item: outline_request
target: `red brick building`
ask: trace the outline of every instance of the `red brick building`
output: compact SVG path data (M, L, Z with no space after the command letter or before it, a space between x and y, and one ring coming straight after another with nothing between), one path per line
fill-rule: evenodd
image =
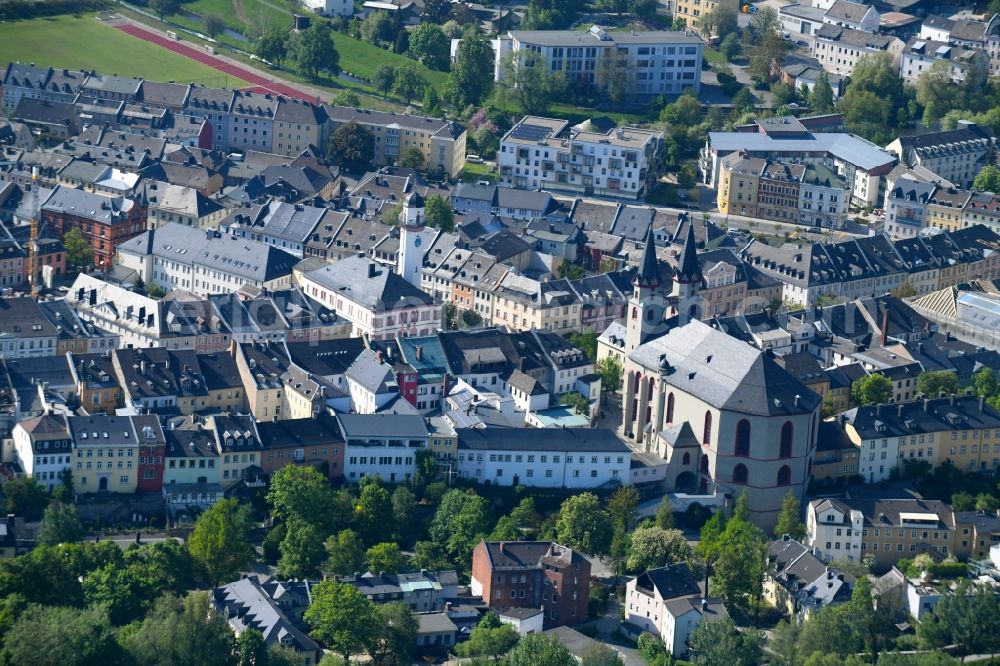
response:
M473 553L471 592L482 598L491 609L501 612L513 608L541 608L544 612L545 627L551 627L578 623L586 620L590 586L591 568L590 562L578 552L556 543L545 541L489 542L479 542Z
M162 493L166 451L166 444L165 437L156 415L139 415L132 418L138 440L137 479L137 492L146 493Z
M79 228L94 252L94 267L106 270L113 266L117 245L145 231L146 221L146 203L140 200L121 197L107 197L58 185L41 207L42 222L47 224L61 237L73 228Z
M339 428L335 419L327 414L321 414L314 418L295 419L271 422L259 421L257 426L263 448L261 459L261 468L265 475L269 476L286 465L291 464L309 465L315 467L330 479L342 478L344 471L344 442Z

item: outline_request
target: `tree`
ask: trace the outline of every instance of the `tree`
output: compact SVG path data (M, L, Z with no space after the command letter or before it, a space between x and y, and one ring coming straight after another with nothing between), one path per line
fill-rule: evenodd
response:
M155 573L143 563L139 562L125 566L115 563L110 563L86 575L83 581L84 600L86 604L92 606L99 605L104 607L108 613L110 621L115 625L123 625L145 615L149 604L162 593L157 584Z
M427 67L439 71L447 71L450 58L450 40L438 24L426 22L422 22L410 33L409 50L410 54Z
M888 52L871 53L859 58L852 73L851 81L838 104L838 110L845 114L845 121L849 129L880 145L884 145L890 140L891 128L898 124L898 110L908 105L899 72Z
M317 526L298 517L294 516L286 522L286 530L285 535L280 545L280 557L277 567L278 575L284 578L310 578L318 576L320 572L320 565L326 554L323 541L323 534Z
M331 161L353 171L363 171L371 162L374 152L375 138L372 132L366 127L352 120L337 127L331 134L327 144L326 155ZM288 466L284 469L299 466Z
M394 67L390 65L381 65L376 72L373 82L376 88L382 92L384 99L388 94L392 89L395 81L396 71Z
M316 21L307 29L299 33L293 43L295 59L299 70L302 74L310 78L315 78L321 72L336 74L340 72L339 59L339 54L335 47L330 24L325 21Z
M924 107L923 120L926 125L930 125L951 110L961 100L955 93L951 78L951 65L948 61L939 60L931 64L918 78L916 89L916 98L919 104Z
M798 496L790 489L784 497L775 527L773 533L776 538L780 538L786 534L792 538L800 541L805 537L806 531L804 523L800 520L801 506Z
M368 570L376 573L383 572L389 574L395 574L402 570L406 562L405 558L401 553L399 546L395 543L389 542L385 542L374 545L367 550L365 558L368 566Z
M993 369L989 367L983 367L973 375L973 385L977 395L984 397L991 397L1000 392L1000 384Z
M725 546L719 548L714 570L717 591L730 603L747 610L758 608L763 591L763 578L766 567L767 537L757 526L738 516L734 511L734 516L727 524L720 541Z
M581 332L572 332L566 336L567 340L574 346L584 352L588 359L595 359L597 351L597 333L591 329Z
M470 559L473 548L490 532L490 520L488 502L470 490L466 491L455 489L448 491L442 498L431 524L429 534L432 540L441 546L454 561L466 562Z
M699 28L707 34L722 38L737 34L738 26L738 16L735 6L729 6L720 4L702 17L699 23Z
M871 374L856 380L851 386L851 398L857 404L862 406L887 403L892 396L893 386L892 381L880 374Z
M149 6L157 15L160 21L163 21L165 17L172 16L178 12L180 8L180 0L150 0Z
M918 377L917 382L917 391L928 397L936 397L943 392L946 395L961 393L961 388L956 373L949 371L922 371Z
M494 53L489 43L477 33L463 37L457 48L455 62L452 67L447 88L449 92L446 96L449 102L457 108L464 108L470 105L477 105L490 96L494 83Z
M613 521L614 525L626 531L630 531L636 522L639 499L639 493L633 485L619 487L611 496L608 501L607 510Z
M450 0L424 0L424 9L422 15L423 22L441 24L445 23L448 19L452 10L452 5Z
M560 405L572 407L575 413L591 417L591 410L590 401L577 391L565 393L560 397Z
M393 523L393 513L392 497L388 491L377 482L368 482L363 485L360 495L355 505L355 523L366 543L380 543L390 536Z
M349 575L360 571L364 564L365 552L364 545L357 533L349 529L345 529L327 539L325 546L328 553L328 558L325 568L332 573L342 575Z
M545 115L552 103L565 89L565 77L548 73L544 63L534 54L522 55L518 53L510 53L503 62L503 83L517 100L522 111L530 115Z
M717 620L700 622L690 635L689 644L693 657L693 663L699 666L755 666L763 661L763 635L755 630L739 631L729 616Z
M326 580L313 587L313 602L303 615L303 619L313 628L310 635L343 657L345 666L349 664L350 657L363 651L372 642L378 629L379 616L373 603L352 585Z
M256 47L257 55L264 60L280 67L288 55L287 45L288 41L287 35L280 31L272 30L261 35L257 42Z
M748 70L753 79L766 82L774 80L774 65L788 52L788 44L777 31L766 32L750 52L750 62ZM754 16L755 19L760 16L769 12L776 14L769 6Z
M623 666L624 662L620 654L608 645L603 643L600 643L587 650L583 655L580 662L580 666Z
M246 628L236 637L234 650L237 657L237 666L268 666L267 645L262 633L258 629Z
M812 654L816 652L835 655L842 657L861 650L863 646L859 642L845 614L837 612L836 608L827 607L810 614L809 620L802 626L799 641L801 654Z
M450 204L443 198L439 195L431 195L425 199L425 220L428 226L440 229L448 233L454 229L454 222L452 210Z
M38 543L45 545L57 545L61 543L69 543L79 541L84 533L74 505L52 500L46 508L42 520L38 533Z
M537 530L540 522L540 517L536 509L534 498L530 497L526 497L519 502L510 513L509 515L519 529L533 530Z
M639 527L631 534L631 545L627 565L629 571L639 573L647 570L681 562L693 560L693 552L682 532L676 529L667 530L656 526L650 527Z
M771 85L771 92L774 100L774 104L778 107L785 107L796 101L797 97L797 92L794 86L781 81L777 81Z
M758 42L771 35L779 35L779 30L781 25L778 13L773 7L765 7L753 15L752 14L750 26L754 39Z
M429 85L425 88L422 105L424 115L434 117L441 115L440 100L437 90L434 86Z
M602 378L602 389L611 392L615 392L621 387L624 370L622 363L617 357L612 356L608 356L600 360L595 365L595 372Z
M729 32L721 42L719 48L720 51L727 61L732 62L742 51L742 44L736 32Z
M1000 168L993 164L986 164L979 172L974 180L973 189L977 191L982 191L994 193L1000 193Z
M380 10L371 13L361 24L360 28L361 38L365 41L383 47L394 43L396 37L397 27L393 18L385 11Z
M821 114L828 113L833 110L833 91L826 73L822 72L817 79L809 95L809 103L814 113Z
M13 514L23 516L28 515L35 516L40 509L46 506L47 500L44 487L33 477L21 477L9 480L3 485L4 507L7 514Z
M6 636L2 655L6 664L30 664L40 666L87 666L93 664L121 664L121 651L105 611L99 607L85 609L32 605L22 612Z
M776 666L801 666L803 660L802 649L800 642L801 625L796 621L781 620L773 630L767 644L768 650L772 658L770 663Z
M565 500L562 504L558 515L556 528L559 542L588 554L595 555L603 555L608 552L613 534L613 523L610 515L601 508L597 496L591 493L581 493Z
M413 63L406 63L395 67L395 78L393 83L392 92L397 95L405 99L405 103L409 105L412 99L420 95L424 88L426 82Z
M567 649L556 636L549 636L539 633L532 633L523 638L509 653L507 659L508 666L563 666L574 663L574 659Z
M205 31L209 36L214 38L223 33L226 29L226 22L219 16L210 14L205 17L204 23Z
M689 90L684 93L674 102L665 106L660 114L660 120L671 126L691 127L701 123L703 115L701 103L695 94Z
M489 541L518 541L522 535L514 519L510 515L500 517L489 536Z
M446 569L450 566L443 550L438 544L430 541L417 541L414 545L413 553L410 563L414 569L427 569L433 571L442 570Z
M580 3L576 0L530 0L527 11L521 25L522 29L540 30L545 29L563 29L568 27L576 16Z
M742 113L748 111L752 111L757 102L756 98L747 86L742 86L732 98L731 103L734 110L738 113Z
M655 523L657 527L665 530L669 530L675 528L675 519L673 507L668 496L664 495L658 507L655 517Z
M170 595L159 597L148 614L142 622L121 633L121 643L134 661L145 666L170 666L178 664L193 666L216 666L229 663L232 655L233 636L222 615L215 611L208 593L198 592L181 598Z
M493 659L495 663L500 657L508 652L518 643L519 637L517 632L511 625L500 623L495 613L491 611L486 614L472 631L467 641L456 646L456 651L459 656L466 657L487 657Z
M417 509L417 501L413 492L405 486L398 486L393 492L391 499L392 507L392 513L395 524L394 535L397 540L405 544L410 543L412 536L417 533L421 526L416 515ZM433 456L430 461L434 462Z
M360 97L354 91L348 90L342 90L333 97L331 101L333 105L354 108L360 108L361 104Z
M77 227L72 227L63 237L63 243L66 250L66 261L72 266L79 269L84 269L93 264L94 258L94 253L92 248L83 235L82 231Z
M376 607L377 629L367 646L367 651L375 665L393 666L412 663L410 656L412 646L416 645L418 623L413 613L407 605L401 602L393 602L385 604L380 604Z
M234 498L230 498L213 505L198 518L193 531L188 539L188 546L192 556L206 573L210 582L215 585L232 578L252 561L253 551L249 539L250 518L248 505L242 505Z

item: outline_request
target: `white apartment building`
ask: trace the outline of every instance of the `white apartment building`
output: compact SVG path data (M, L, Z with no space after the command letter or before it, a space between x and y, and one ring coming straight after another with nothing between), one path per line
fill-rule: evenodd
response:
M620 68L635 74L625 95L635 98L648 98L659 95L678 95L689 89L700 91L700 76L704 43L700 37L680 31L607 31L595 24L586 32L569 30L513 31L509 33L511 50L517 62L524 62L530 53L551 74L563 73L571 80L581 80L607 91L610 77ZM495 52L498 62L505 49L497 48ZM496 67L498 72L502 78L502 68Z
M668 566L649 570L632 579L626 586L625 621L661 638L669 652L676 657L685 655L688 651L687 642L692 631L703 621L714 621L728 616L722 601L703 598L702 591L686 563L678 563Z
M596 488L609 483L628 483L630 478L631 451L610 429L564 428L559 429L531 428L518 429L510 428L462 428L456 430L458 438L458 476L475 482L506 486L515 485L558 488Z
M72 444L64 417L60 415L44 414L16 424L12 432L12 437L16 459L23 471L24 475L35 479L50 492L61 483L60 474L70 468Z
M503 137L497 157L501 184L520 189L540 189L569 191L588 196L607 196L621 198L642 199L658 176L663 146L663 132L634 128L616 128L605 134L569 129L566 120L525 116Z
M951 81L955 83L961 83L965 81L967 68L975 64L980 65L984 73L989 72L989 58L983 50L953 45L947 42L928 41L914 37L908 41L903 49L900 74L905 83L915 85L922 74L936 62L948 62Z
M215 200L210 198L193 188L161 182L154 182L145 190L149 201L147 224L148 229L155 229L168 223L174 222L191 227L202 229L213 227L226 216L227 209Z
M900 161L910 167L923 167L944 179L959 186L970 186L982 167L987 164L995 149L996 135L988 128L968 120L960 120L954 130L946 130L898 138L886 146L887 151L896 155Z
M850 77L860 57L885 51L889 53L895 66L899 63L905 45L901 40L893 36L879 35L864 31L835 25L825 24L817 32L814 37L812 54L828 73Z
M170 222L118 245L118 265L135 270L146 284L154 284L166 290L181 289L199 296L230 293L248 285L267 291L287 289L291 286L291 270L300 259L290 253L261 242L222 234L213 230L203 230L176 222Z
M366 476L379 475L383 481L390 483L401 483L410 479L417 470L417 451L427 448L429 434L424 419L418 415L400 414L337 414L336 418L345 441L344 458L344 477L350 483L356 483Z
M431 335L441 326L442 306L431 297L388 268L375 263L364 257L349 257L297 277L304 294L326 307L334 310L352 326L351 337L367 336L371 339L390 340L398 337Z

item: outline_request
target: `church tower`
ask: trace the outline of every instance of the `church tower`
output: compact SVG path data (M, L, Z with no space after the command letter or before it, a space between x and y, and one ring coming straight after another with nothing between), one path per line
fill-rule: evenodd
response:
M664 287L661 280L652 227L648 230L639 268L633 280L633 294L629 301L626 316L626 325L625 354L629 354L661 328L664 320L665 302L663 297Z
M397 273L410 283L419 289L421 284L423 260L426 249L424 245L428 240L424 223L425 205L424 199L415 189L406 198L400 221L401 225L397 267Z
M699 262L697 258L697 250L694 231L694 222L688 217L686 221L687 226L685 240L679 257L672 274L673 280L673 288L671 294L671 300L675 305L678 325L682 326L693 320L700 320L703 313L703 300L700 294L703 278Z

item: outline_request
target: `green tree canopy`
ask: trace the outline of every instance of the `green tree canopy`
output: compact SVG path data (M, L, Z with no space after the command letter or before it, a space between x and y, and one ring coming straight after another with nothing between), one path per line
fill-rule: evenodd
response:
M63 244L66 250L66 261L72 266L79 269L83 269L92 265L94 261L94 253L92 248L78 227L73 227L63 235Z
M410 33L409 52L428 68L440 71L447 71L450 59L450 40L438 24L422 22Z
M412 63L406 63L396 67L392 90L393 93L405 99L405 103L409 105L413 98L418 97L422 92L426 84L426 82L419 72L416 66Z
M334 45L332 30L329 23L325 21L314 21L309 28L299 33L292 43L295 60L299 70L303 75L312 78L323 72L336 74L340 72L339 59L339 54Z
M656 526L640 527L632 533L627 566L629 571L639 573L647 570L681 562L691 561L694 554L683 533L676 529L664 529Z
M478 105L488 98L494 85L494 53L488 41L477 33L472 33L462 38L456 53L456 60L452 68L447 88L446 99L457 108L464 108L470 105Z
M188 539L188 544L191 555L206 573L211 583L216 585L234 577L251 563L253 551L249 541L250 518L248 505L241 505L234 497L217 503L204 512L198 519L192 532Z
M833 90L826 72L821 72L809 94L809 102L813 112L819 114L828 113L832 111L834 107L833 102Z
M400 601L376 605L377 629L369 640L367 647L367 651L375 665L394 666L412 663L410 653L417 640L418 621L408 606Z
M406 560L399 548L398 544L390 542L385 542L374 545L367 550L365 557L369 571L377 573L382 572L389 574L394 574L402 571L406 564Z
M257 55L261 58L275 65L279 66L284 62L288 55L288 40L287 35L280 31L276 30L272 30L263 34L258 40L256 44Z
M2 654L6 664L30 664L40 666L89 666L93 664L120 664L122 660L121 650L115 638L114 632L104 609L97 607L82 609L66 607L32 605L22 612L5 638Z
M655 523L657 527L666 530L675 528L675 519L673 507L668 496L664 495L658 507L655 517Z
M317 577L320 573L320 566L326 555L322 531L316 526L294 515L286 524L285 535L279 547L280 553L277 569L278 574L283 578L297 578L301 579Z
M337 127L331 134L326 147L326 155L333 163L338 164L350 170L359 172L364 171L371 162L374 154L375 138L371 130L352 120Z
M690 633L689 642L693 663L699 666L755 666L762 663L763 651L763 636L760 631L753 630L739 631L729 616L713 621L703 621Z
M608 356L598 361L595 365L595 372L601 377L602 383L602 390L613 392L618 390L621 386L624 373L624 368L620 360L613 356Z
M790 489L783 499L781 507L773 533L776 538L779 538L786 534L792 538L800 541L806 536L806 528L800 517L801 511L801 504L796 494Z
M52 500L45 509L38 535L38 543L45 545L54 545L79 541L83 535L83 529L74 505Z
M365 41L379 46L383 48L395 42L397 29L395 20L385 11L380 10L371 13L365 20L361 22L360 29L361 38Z
M425 201L425 218L427 225L448 232L454 229L453 213L450 204L439 195L430 195Z
M491 530L491 522L488 502L473 491L454 489L449 491L443 496L430 526L429 533L432 540L440 545L455 562L468 562L474 548Z
M539 633L532 633L523 638L508 654L507 661L508 666L565 666L574 662L574 658L556 636L549 636Z
M378 90L382 92L384 99L388 94L393 88L395 81L396 69L390 65L381 65L376 72L373 83Z
M511 53L505 59L502 66L504 74L501 82L518 102L521 110L527 115L545 115L551 105L564 91L566 87L565 76L551 75L538 57L530 54L520 56L516 53Z
M485 615L480 622L471 632L468 640L456 646L456 651L459 656L466 657L486 657L491 658L495 661L508 652L518 643L519 637L517 632L512 625L500 623L495 613L490 612Z
M973 185L973 189L985 192L1000 193L1000 168L993 164L987 164L980 170L975 179Z
M946 395L962 392L956 373L949 371L922 371L918 377L917 382L917 391L928 397L938 397L942 392Z
M892 396L893 386L892 381L883 375L879 374L871 374L854 381L851 388L851 398L856 404L864 406L874 404L883 404L888 403Z
M565 500L561 506L557 520L556 529L560 543L592 555L603 555L608 553L613 533L613 523L610 515L601 508L598 498L593 493L581 493Z
M216 666L229 663L232 656L233 636L223 617L215 611L208 593L198 591L183 598L167 595L157 599L152 609L142 622L121 634L121 641L125 649L135 662L147 666L173 666L180 664L195 666Z
M362 652L372 643L378 630L379 616L374 604L352 585L326 580L313 587L313 602L303 615L304 620L312 627L311 636L342 656L346 666L351 656Z
M347 528L328 538L325 545L329 556L325 568L332 573L342 575L349 575L353 573L359 573L364 565L365 551L364 545L357 533Z

